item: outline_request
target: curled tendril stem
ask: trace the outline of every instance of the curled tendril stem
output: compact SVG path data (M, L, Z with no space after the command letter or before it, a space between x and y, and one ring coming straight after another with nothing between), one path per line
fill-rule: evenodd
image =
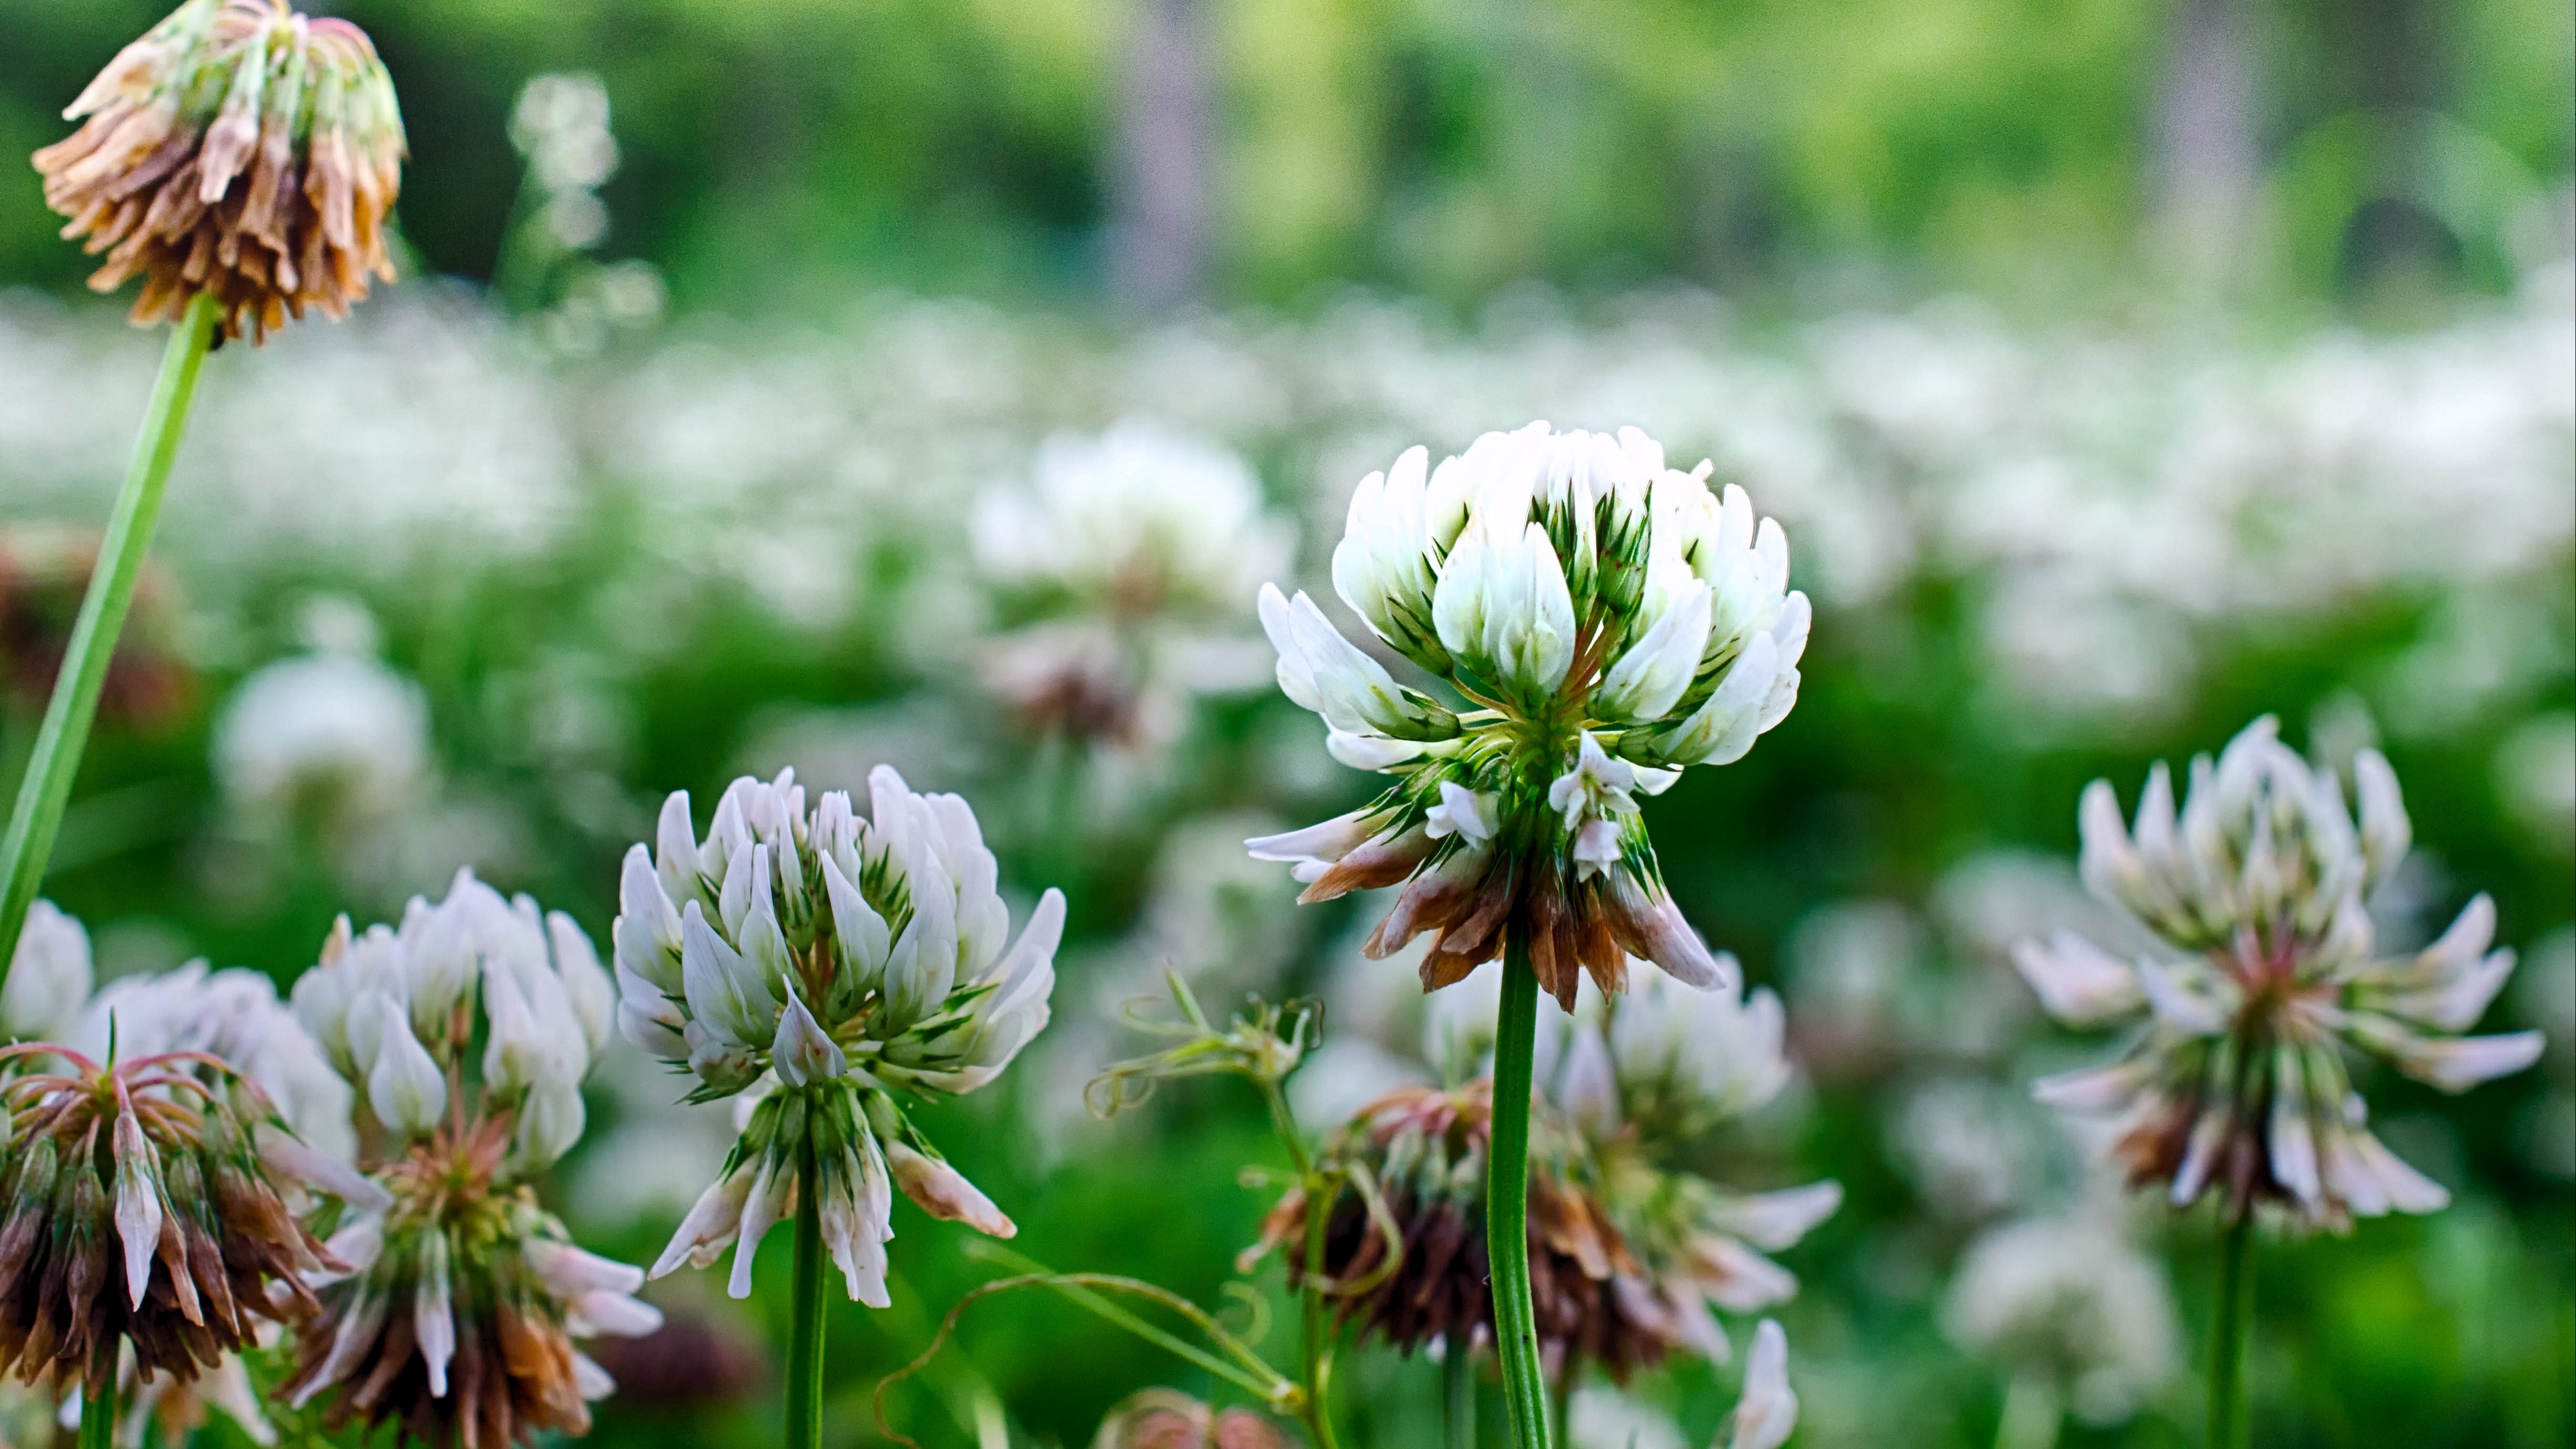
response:
M965 1309L980 1299L1021 1288L1046 1287L1192 1364L1253 1394L1276 1413L1299 1414L1305 1394L1298 1385L1280 1375L1203 1308L1157 1285L1118 1275L1091 1273L1060 1274L1049 1271L1020 1255L980 1241L968 1249L973 1255L1026 1270L1012 1277L992 1280L966 1292L949 1311L932 1340L916 1358L878 1383L872 1405L880 1435L909 1449L921 1449L917 1442L891 1427L885 1415L890 1390L926 1369L953 1336ZM1128 1293L1151 1300L1182 1317L1224 1350L1231 1363L1120 1307L1095 1290Z

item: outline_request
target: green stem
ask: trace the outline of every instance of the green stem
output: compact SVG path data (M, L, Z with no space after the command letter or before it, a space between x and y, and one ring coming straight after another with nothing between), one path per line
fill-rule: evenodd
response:
M2035 1373L2016 1373L2009 1381L1998 1424L1995 1449L2055 1449L2062 1425L2063 1410L2054 1384Z
M201 294L192 301L171 334L137 442L113 509L44 719L20 783L5 837L0 839L0 982L4 982L27 914L36 898L96 711L99 697L155 528L171 466L187 419L201 366L212 342L218 306L211 295Z
M1538 985L1525 943L1515 931L1505 957L1495 1055L1493 1113L1487 1189L1488 1244L1494 1321L1509 1418L1517 1449L1549 1449L1548 1392L1535 1325L1528 1254L1527 1208L1529 1143Z
M1315 1449L1338 1449L1327 1398L1330 1370L1330 1327L1322 1289L1326 1231L1332 1204L1324 1196L1325 1183L1311 1171L1307 1176L1307 1196L1304 1286L1301 1297L1305 1402L1305 1419Z
M84 1385L78 1441L79 1449L112 1449L117 1406L117 1386L112 1376L106 1383Z
M2248 1420L2245 1372L2246 1347L2250 1336L2254 1295L2252 1264L2253 1215L2248 1209L2226 1226L2222 1240L2210 1369L2207 1446L2211 1449L2235 1449L2247 1442Z
M1476 1449L1476 1393L1471 1351L1464 1335L1453 1335L1445 1345L1442 1369L1445 1411L1444 1449Z
M822 1438L822 1378L827 1270L820 1223L818 1162L811 1141L803 1146L795 1226L791 1342L787 1366L786 1449L819 1449Z

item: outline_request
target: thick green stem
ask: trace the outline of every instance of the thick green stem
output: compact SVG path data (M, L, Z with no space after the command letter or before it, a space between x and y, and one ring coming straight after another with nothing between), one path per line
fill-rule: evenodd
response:
M2226 1226L2222 1239L2211 1351L2207 1444L2210 1449L2237 1449L2247 1441L2248 1419L2244 1365L2251 1327L2254 1295L2252 1264L2253 1215L2247 1210Z
M82 1409L78 1438L79 1449L112 1449L117 1408L117 1385L112 1379L102 1385L84 1385Z
M187 419L201 367L214 335L217 307L211 295L199 294L172 331L138 439L114 506L44 719L20 783L5 837L0 839L0 983L4 980L25 920L40 887L96 710L99 697L157 521L172 463Z
M795 1221L791 1341L787 1366L786 1449L818 1449L822 1441L823 1353L825 1330L825 1290L828 1274L821 1232L817 1162L811 1141L802 1148L801 1177Z
M1444 1394L1444 1449L1476 1449L1476 1390L1470 1345L1460 1337L1453 1337L1444 1347L1442 1370Z
M1548 1391L1534 1319L1527 1234L1528 1161L1538 985L1526 946L1515 931L1505 958L1495 1056L1493 1112L1487 1193L1488 1244L1494 1321L1509 1419L1517 1449L1549 1449Z

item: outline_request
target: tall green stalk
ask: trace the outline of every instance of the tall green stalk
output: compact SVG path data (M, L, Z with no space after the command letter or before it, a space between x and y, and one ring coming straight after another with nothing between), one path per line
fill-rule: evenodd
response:
M0 982L4 982L25 920L40 887L96 711L99 697L157 522L170 469L187 420L201 366L213 339L217 308L214 297L200 293L171 332L139 437L116 501L36 742L21 780L5 837L0 837Z
M1493 1116L1487 1188L1488 1245L1497 1347L1514 1442L1518 1449L1548 1449L1550 1439L1548 1390L1535 1326L1528 1252L1527 1209L1529 1141L1539 987L1526 945L1516 931L1506 952L1495 1054Z
M2238 1449L2247 1442L2249 1414L2246 1402L2245 1362L2254 1302L2252 1259L2253 1218L2249 1209L2227 1226L2222 1237L2209 1382L2207 1449Z
M818 1161L810 1139L801 1149L800 1178L794 1235L791 1342L787 1364L786 1449L818 1449L822 1441L823 1360L827 1266L820 1223Z
M112 1449L117 1408L117 1385L112 1377L103 1386L84 1385L81 1420L77 1440L80 1449Z

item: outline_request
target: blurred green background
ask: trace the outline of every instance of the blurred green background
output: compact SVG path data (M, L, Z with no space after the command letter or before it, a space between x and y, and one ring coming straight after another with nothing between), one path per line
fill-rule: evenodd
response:
M2380 924L2404 946L2486 889L2527 965L2488 1023L2552 1031L2543 1065L2454 1101L2379 1074L2368 1086L2391 1143L2454 1191L2449 1212L2265 1251L2254 1376L2264 1446L2553 1446L2576 1437L2576 349L2569 262L2576 30L2564 0L1854 0L1716 5L1674 0L415 0L324 6L369 28L401 87L414 150L399 214L412 277L340 327L309 326L212 366L142 606L46 890L91 926L104 975L206 956L292 979L337 911L383 920L464 862L607 933L617 857L674 787L708 802L744 769L854 785L877 759L976 802L1020 900L1061 882L1074 901L1055 1026L1002 1087L934 1114L933 1135L1025 1228L1015 1247L1054 1266L1139 1273L1211 1304L1267 1202L1236 1171L1278 1158L1247 1090L1186 1082L1106 1128L1083 1119L1081 1080L1140 1043L1113 1016L1169 963L1206 997L1322 993L1332 1032L1402 1058L1408 1029L1353 948L1357 910L1293 908L1285 873L1236 862L1240 837L1349 806L1365 789L1275 691L1247 611L1149 625L1254 656L1244 670L1129 677L1151 727L1099 740L1015 704L994 662L1033 620L1097 624L1081 603L1017 597L973 549L975 501L1026 487L1045 437L1139 418L1240 454L1318 596L1351 485L1413 442L1452 452L1489 427L1640 423L1782 516L1819 615L1798 711L1738 766L1694 774L1649 814L1674 890L1702 930L1788 999L1802 1085L1704 1157L1712 1178L1747 1188L1840 1178L1847 1206L1786 1260L1806 1286L1785 1312L1808 1446L1994 1444L2007 1375L1942 1332L1950 1275L1980 1232L2066 1201L2077 1153L2022 1094L2029 1077L2111 1049L2049 1029L2000 954L2010 936L2070 920L2076 793L2221 744L2258 713L2326 760L2377 741L2405 781L2422 854ZM0 168L0 752L15 778L154 352L87 293L29 169ZM1026 1294L971 1308L958 1346L891 1408L929 1444L1085 1445L1106 1406L1146 1384L1210 1385L1062 1303ZM785 1251L744 1306L690 1274L653 1289L685 1333L624 1364L594 1443L763 1443L774 1436ZM722 1123L667 1113L668 1081L619 1046L557 1198L592 1247L649 1261L722 1150ZM833 1443L876 1443L869 1395L992 1265L903 1205L893 1311L833 1307ZM0 153L60 136L59 107L160 5L0 0ZM2208 1225L2144 1216L2140 1240L2172 1266L2186 1372L2066 1445L2188 1445L2210 1274ZM1436 1371L1364 1350L1344 1378L1360 1443L1429 1443ZM1714 1435L1737 1370L1689 1365L1630 1386L1692 1446Z

